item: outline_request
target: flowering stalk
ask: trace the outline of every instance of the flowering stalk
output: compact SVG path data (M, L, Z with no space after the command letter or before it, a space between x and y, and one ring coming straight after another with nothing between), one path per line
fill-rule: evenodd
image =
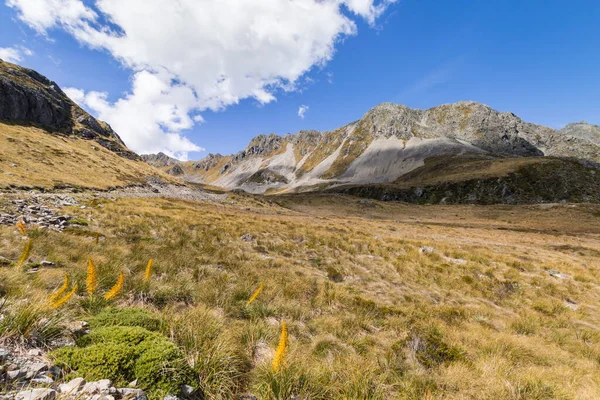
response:
M119 295L122 291L124 283L124 275L122 271L121 271L117 282L104 296L105 300L110 300L114 298Z
M87 293L91 296L94 294L97 289L98 284L96 267L95 266L92 259L90 257L88 260L87 276L86 281L86 289Z
M278 372L281 368L284 362L284 357L287 349L288 341L288 333L286 324L282 320L280 340L273 360L272 367L273 372Z
M263 289L263 283L260 283L259 287L258 287L248 300L247 305L250 305L259 295Z

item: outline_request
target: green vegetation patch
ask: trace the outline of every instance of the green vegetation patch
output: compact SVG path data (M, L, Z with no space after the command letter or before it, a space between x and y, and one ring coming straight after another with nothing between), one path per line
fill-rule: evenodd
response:
M139 327L144 328L149 331L158 331L161 326L161 317L141 308L105 308L98 314L89 320L89 324L92 329L101 327L114 326L120 326Z
M150 399L159 399L168 394L178 394L182 384L190 384L194 382L194 375L177 346L162 335L137 326L110 326L99 328L79 339L76 347L66 347L53 351L51 355L57 365L71 372L72 376L81 376L88 380L111 379L116 387L125 386L132 381L137 379L138 387L147 391Z

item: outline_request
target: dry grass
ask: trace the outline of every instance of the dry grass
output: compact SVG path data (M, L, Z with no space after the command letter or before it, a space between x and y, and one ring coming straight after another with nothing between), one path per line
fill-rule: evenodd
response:
M105 189L113 187L146 183L146 177L158 177L169 182L174 179L141 161L133 161L122 157L93 141L47 133L39 128L0 123L0 189L11 186L22 187L40 187L51 188L69 186L85 188Z
M96 260L98 293L109 291L120 271L126 275L118 305L150 308L163 315L173 339L182 347L210 398L232 398L235 393L254 392L262 398L285 399L293 394L310 399L424 399L431 392L430 399L595 399L600 397L600 290L600 216L600 207L591 205L497 206L413 206L381 203L337 196L291 196L270 200L259 197L230 196L231 204L159 199L100 200L102 207L68 211L90 222L87 227L62 233L29 231L34 241L31 260L50 259L58 268L40 270L37 274L18 273L13 267L0 267L0 291L12 304L34 295L46 298L62 283L65 271L78 286L84 289L88 256ZM0 255L16 261L24 244L17 227L0 227ZM284 366L276 374L271 368L283 319L288 327ZM79 302L72 300L60 310L85 316L86 299L82 289ZM151 282L143 282L149 257L153 259ZM247 301L262 282L264 288L251 304ZM93 232L100 232L104 239L96 246ZM248 232L255 238L250 242L239 238ZM548 270L560 270L561 278L549 275ZM427 245L436 249L431 252L419 250Z

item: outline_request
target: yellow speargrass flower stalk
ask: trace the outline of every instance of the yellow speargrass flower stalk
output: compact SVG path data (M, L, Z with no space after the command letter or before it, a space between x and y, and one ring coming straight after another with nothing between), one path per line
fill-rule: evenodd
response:
M254 301L255 301L263 289L263 283L260 283L259 287L258 287L248 300L247 305L249 305Z
M32 240L30 239L26 243L20 258L17 264L17 269L21 269L21 268L25 262L26 262L30 255L32 246Z
M97 289L98 284L96 267L95 266L92 259L90 257L88 260L87 276L86 281L86 289L87 293L91 296L94 294Z
M123 287L125 278L123 272L121 271L117 282L104 296L105 300L110 300L114 298L122 292Z
M56 302L68 289L70 285L70 281L68 276L65 272L64 277L64 281L62 285L56 292L52 294L48 300L48 304L52 304Z
M150 258L147 264L145 271L144 277L144 281L149 281L151 276L152 270L153 261L152 258Z
M27 236L27 231L25 225L22 220L19 220L16 225L19 230L23 236Z
M279 343L273 360L272 367L273 372L278 372L281 368L284 362L284 357L287 349L288 341L288 333L286 324L282 320L281 329L281 334Z
M78 288L78 287L77 283L75 285L69 293L68 293L63 297L55 301L51 306L54 309L56 309L67 303L76 292Z

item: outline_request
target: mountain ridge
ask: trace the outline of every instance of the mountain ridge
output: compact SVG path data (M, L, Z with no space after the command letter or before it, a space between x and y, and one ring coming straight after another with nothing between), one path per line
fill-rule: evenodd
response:
M345 185L393 183L412 171L423 166L428 158L444 156L450 158L467 154L498 159L517 157L550 157L582 159L600 163L600 144L590 139L591 134L586 134L588 124L579 124L576 129L557 130L540 125L527 123L513 113L497 111L486 105L472 101L463 101L420 110L393 103L382 103L372 108L358 120L331 131L302 130L297 133L284 135L262 134L253 138L245 149L228 156L212 154L202 160L179 163L185 180L218 186L228 189L240 189L253 193L286 193L317 190Z

